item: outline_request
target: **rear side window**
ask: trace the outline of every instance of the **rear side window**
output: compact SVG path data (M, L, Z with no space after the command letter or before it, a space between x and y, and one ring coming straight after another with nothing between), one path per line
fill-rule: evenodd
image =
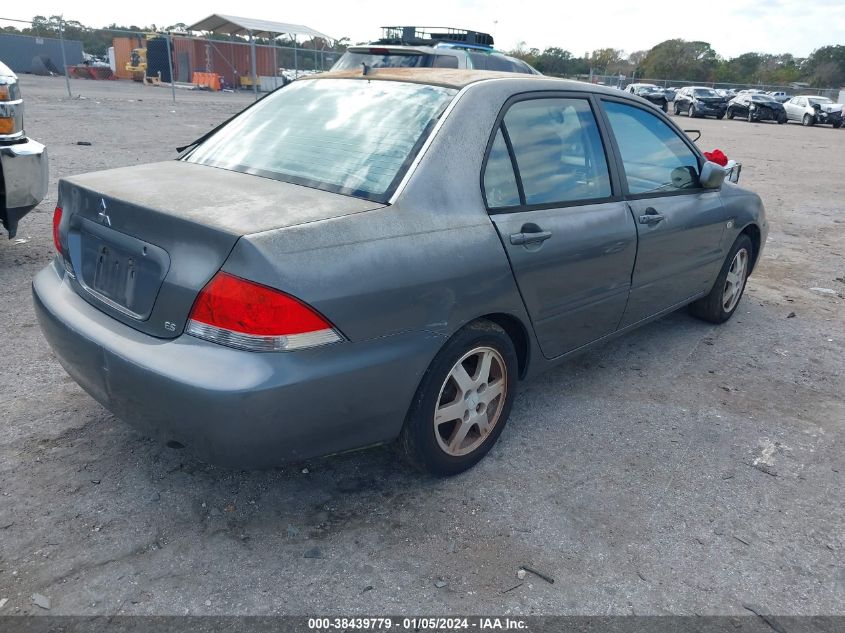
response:
M518 206L521 202L516 179L508 149L501 128L497 132L488 158L484 176L484 191L488 207L492 209Z
M447 55L436 55L434 57L432 66L438 68L459 68L458 60L457 56Z
M606 158L594 115L586 99L544 98L517 102L509 109L504 118L504 126L511 142L524 195L523 203L527 205L545 205L606 198L611 196L611 186Z
M698 158L672 128L655 115L637 107L615 102L605 102L604 106L620 151L628 186L629 193L636 194L669 192L698 188Z

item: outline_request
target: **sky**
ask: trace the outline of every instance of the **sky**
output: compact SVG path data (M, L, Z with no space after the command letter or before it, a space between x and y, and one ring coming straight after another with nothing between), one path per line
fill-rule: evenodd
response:
M254 0L240 0L236 3L211 0L146 0L142 2L114 2L67 0L40 0L29 8L22 2L8 2L0 10L0 18L30 19L33 9L42 15L61 14L90 26L103 26L109 23L165 26L180 22L191 24L214 12L305 25L337 38L349 37L354 44L378 38L381 25L452 26L493 33L497 48L508 51L524 41L529 48L561 47L578 56L598 48L613 47L629 53L650 48L669 38L708 41L718 54L729 59L745 52L790 53L802 58L820 46L845 43L845 0L730 0L726 2L696 3L643 0L607 0L589 2L473 0L421 0L413 3L393 0L317 0L313 2L271 3Z

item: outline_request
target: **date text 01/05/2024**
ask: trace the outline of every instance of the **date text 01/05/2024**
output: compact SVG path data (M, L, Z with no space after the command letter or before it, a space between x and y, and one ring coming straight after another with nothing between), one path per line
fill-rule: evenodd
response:
M309 630L348 630L352 629L367 630L386 630L390 629L418 631L422 630L441 631L451 631L475 629L480 630L527 630L527 623L521 619L490 617L466 618L467 617L449 618L434 617L406 618L374 617L355 617L353 618L308 618L308 626Z

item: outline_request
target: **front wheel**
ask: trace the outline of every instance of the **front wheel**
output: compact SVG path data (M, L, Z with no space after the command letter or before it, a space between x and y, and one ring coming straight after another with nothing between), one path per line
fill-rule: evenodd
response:
M438 476L456 475L472 467L490 450L506 424L514 396L518 364L513 342L501 327L489 321L479 320L466 326L455 334L433 360L423 377L400 435L400 445L409 461L419 469Z
M732 108L728 108L726 114L727 118L731 120L734 118L734 112Z
M744 291L747 278L750 272L753 247L750 238L743 233L737 239L728 255L716 280L709 294L689 305L690 314L698 318L712 323L721 324L730 319L737 307Z
M680 116L681 113L680 108L678 104L675 104L674 107L674 115L676 116Z
M749 110L747 114L747 120L749 123L754 122L754 119L751 111Z
M805 114L803 117L802 121L802 125L806 127L812 126L814 123L814 118L809 114Z
M697 115L694 104L690 104L688 112L688 116L691 118L695 118Z
M843 123L840 121L839 122L835 122L832 124L833 128L838 129L842 127Z
M668 102L664 101L661 106L661 110L665 113L668 113Z

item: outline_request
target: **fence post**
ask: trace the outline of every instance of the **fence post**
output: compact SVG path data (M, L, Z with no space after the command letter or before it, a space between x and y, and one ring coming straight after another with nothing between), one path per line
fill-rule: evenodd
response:
M294 78L297 79L298 77L298 62L296 42L296 34L293 38L294 58Z
M173 104L176 102L175 83L174 70L172 60L172 48L171 50L172 35L168 34L167 37L167 44L168 64L170 71L170 79Z
M72 98L72 94L70 86L67 62L63 34L63 14L59 18L59 28L60 44L62 53L62 57L63 69L66 81L66 85L69 98Z
M249 34L251 54L251 72L253 85L254 97L257 102L258 99L258 85L257 87L258 80L256 62L255 40L252 32L250 30Z

